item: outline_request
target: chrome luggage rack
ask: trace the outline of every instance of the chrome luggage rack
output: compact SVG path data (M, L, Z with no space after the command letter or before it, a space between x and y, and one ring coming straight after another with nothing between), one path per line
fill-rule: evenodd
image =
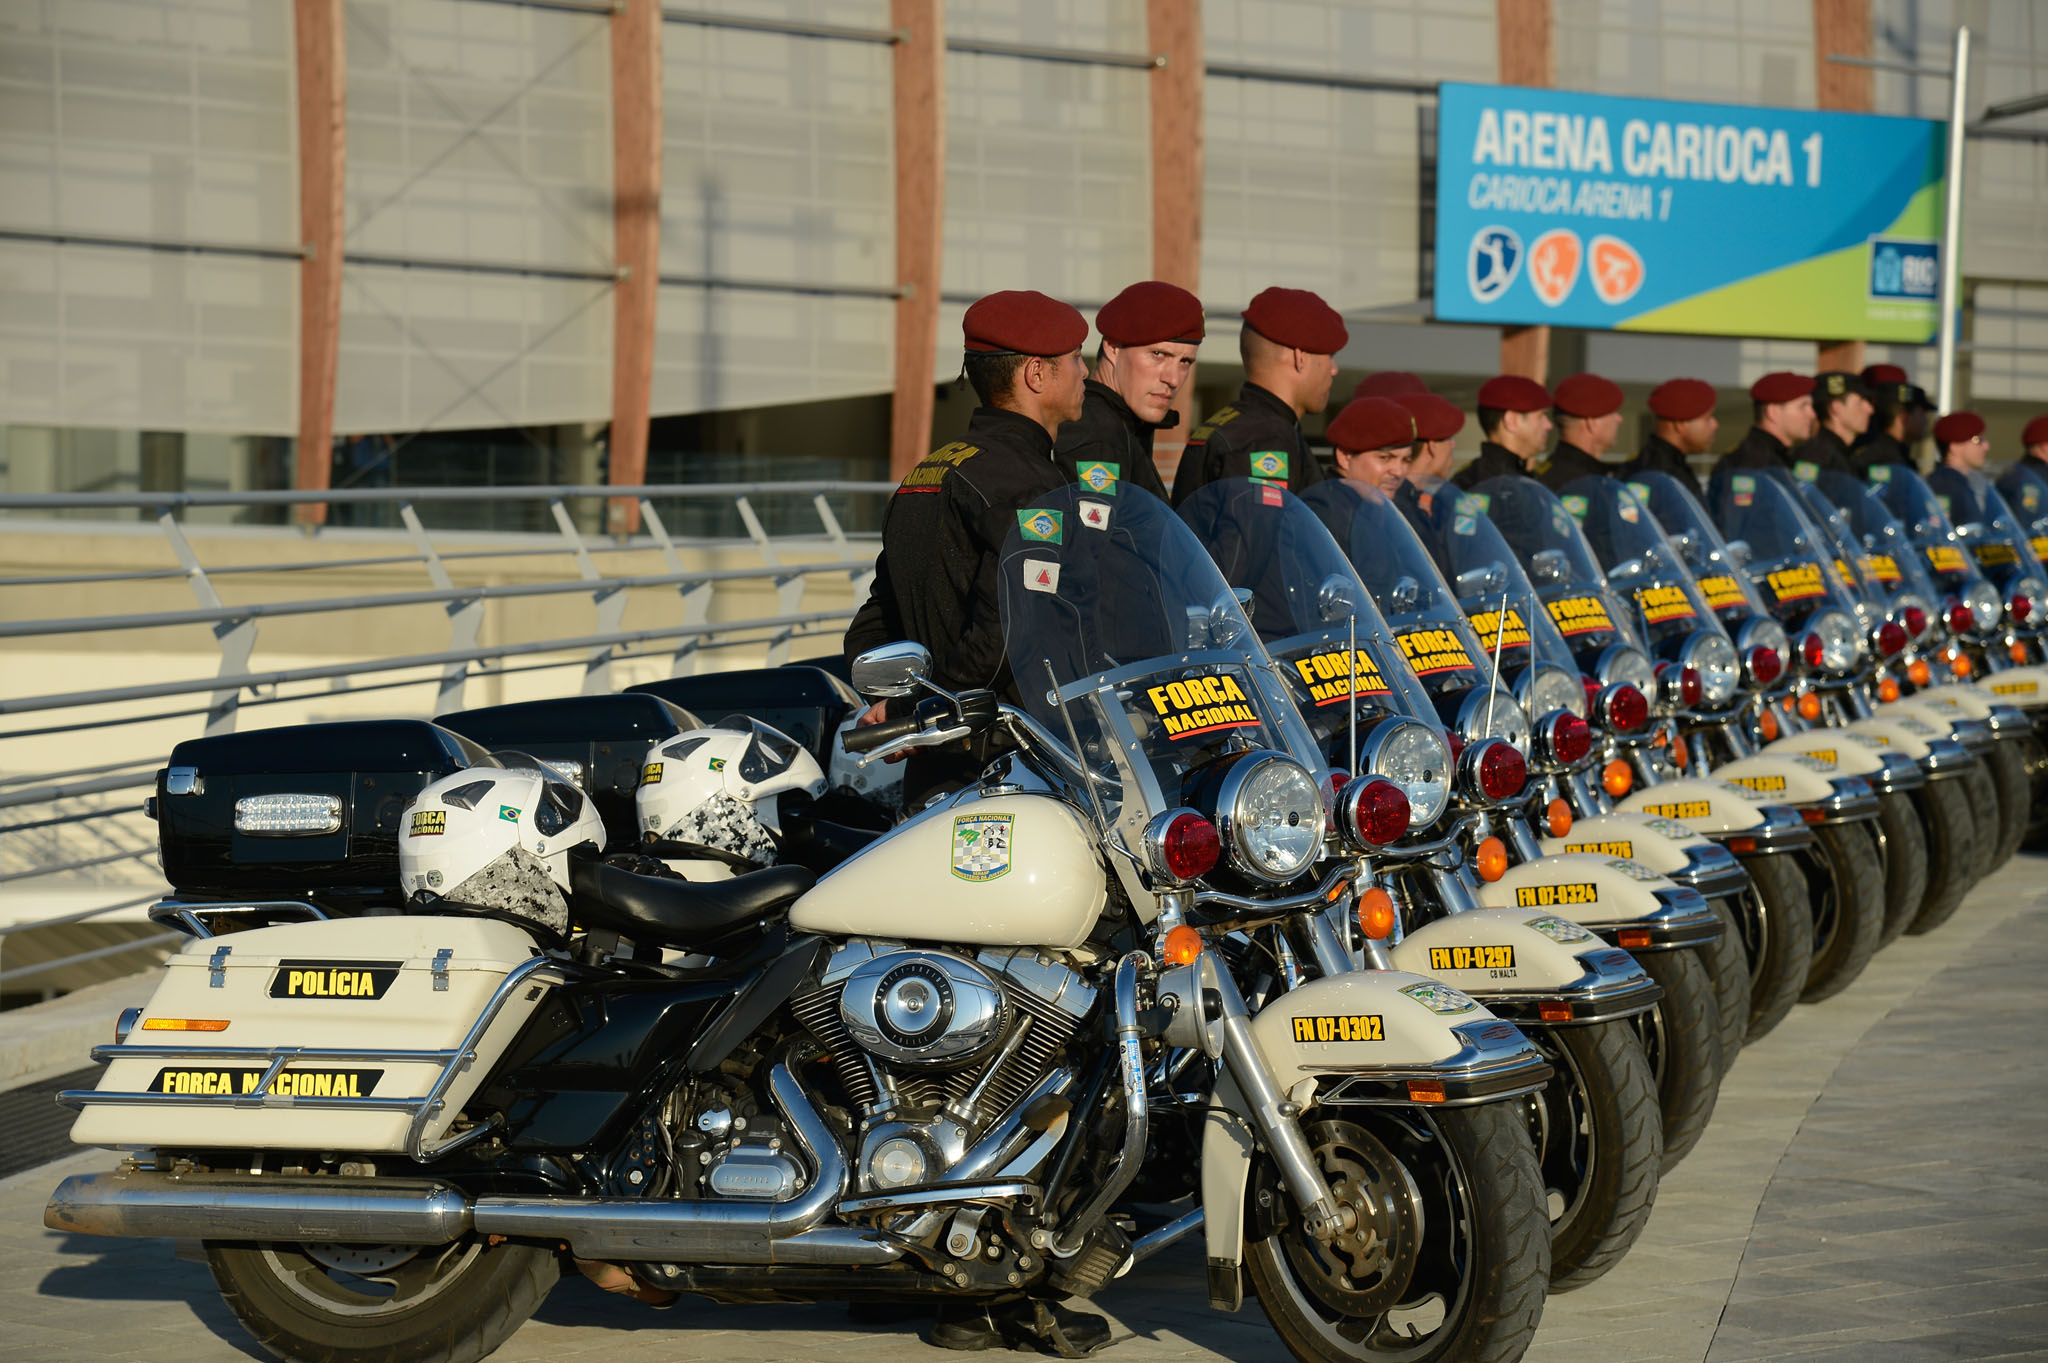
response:
M151 906L147 913L151 921L202 939L221 935L204 920L216 917L262 919L256 926L267 926L273 923L329 920L333 915L306 900L287 900L212 901L165 899Z
M206 1047L118 1042L94 1047L93 1061L142 1060L196 1062L215 1065L235 1061L258 1062L268 1065L256 1087L241 1094L185 1094L88 1089L60 1091L57 1102L75 1110L94 1105L322 1109L411 1112L406 1141L406 1156L421 1163L435 1160L485 1135L500 1123L496 1115L447 1140L429 1144L426 1138L429 1125L443 1112L448 1089L477 1059L477 1046L508 1002L528 984L560 985L568 978L562 960L537 954L508 973L460 1043L453 1048L429 1050L291 1047ZM435 1064L441 1071L422 1097L302 1097L271 1092L271 1085L287 1066L301 1063L374 1062L393 1064Z

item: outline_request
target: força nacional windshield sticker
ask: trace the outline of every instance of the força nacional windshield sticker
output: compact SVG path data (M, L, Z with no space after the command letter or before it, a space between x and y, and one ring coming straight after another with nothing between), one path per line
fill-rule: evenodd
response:
M1561 598L1547 603L1549 613L1561 632L1568 637L1579 634L1614 630L1615 626L1603 600L1594 595Z
M1863 558L1865 569L1878 582L1888 585L1900 581L1902 575L1893 556L1882 554L1866 554Z
M1015 815L978 813L956 816L954 820L951 847L952 873L958 878L973 882L985 882L1004 876L1011 868Z
M1715 574L1696 579L1696 584L1712 610L1720 610L1745 605L1745 599L1739 583L1735 577L1725 574Z
M2031 545L2037 557L2048 559L2048 536L2033 536L2031 540Z
M1168 738L1179 740L1231 729L1257 726L1262 722L1234 676L1226 673L1195 677L1152 686L1144 692Z
M1837 555L1833 561L1839 577L1843 579L1845 583L1853 583L1857 580L1846 559Z
M268 992L271 998L338 998L375 1001L381 999L399 976L401 962L391 961L281 960L271 979Z
M1509 606L1505 612L1505 623L1500 611L1488 610L1469 615L1467 619L1480 639L1481 647L1490 654L1496 646L1505 649L1529 645L1530 639L1529 628L1516 607Z
M1656 624L1675 619L1696 618L1697 614L1683 588L1672 585L1661 585L1636 589L1636 601L1647 623Z
M1996 541L1978 543L1973 547L1976 559L1980 566L1991 567L2008 566L2018 561L2018 553L2010 544Z
M1782 603L1821 596L1827 591L1821 566L1817 563L1797 563L1768 573L1765 581L1778 602Z
M1941 544L1926 546L1925 553L1931 568L1938 573L1962 572L1966 566L1960 549L1952 545Z
M1362 650L1355 651L1352 664L1347 665L1346 650L1339 649L1311 654L1294 660L1292 665L1317 707L1343 702L1352 697L1389 694L1390 689L1372 657Z
M1446 628L1424 627L1399 635L1398 642L1413 671L1419 676L1471 668L1475 665L1456 632Z

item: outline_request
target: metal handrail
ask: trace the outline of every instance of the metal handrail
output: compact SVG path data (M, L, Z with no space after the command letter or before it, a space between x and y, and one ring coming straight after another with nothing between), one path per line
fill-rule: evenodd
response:
M821 480L794 480L783 482L752 482L638 485L544 484L376 488L261 490L234 492L69 492L0 494L0 510L61 508L182 508L445 502L487 499L494 501L547 501L572 498L725 499L761 495L839 493L894 493L895 483Z

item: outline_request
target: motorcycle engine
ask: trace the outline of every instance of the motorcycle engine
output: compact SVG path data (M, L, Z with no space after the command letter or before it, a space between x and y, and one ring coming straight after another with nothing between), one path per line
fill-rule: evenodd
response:
M871 1192L933 1181L958 1161L977 1137L1007 1114L1051 1071L1062 1049L1095 1004L1097 991L1079 973L1053 955L1028 948L991 949L974 954L909 948L895 942L855 939L837 949L822 974L819 988L791 1001L794 1014L832 1056L846 1094L861 1111L861 1149L856 1171L862 1190Z

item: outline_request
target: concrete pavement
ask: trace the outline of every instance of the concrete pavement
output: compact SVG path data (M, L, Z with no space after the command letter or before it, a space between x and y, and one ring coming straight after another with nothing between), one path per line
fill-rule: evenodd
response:
M1725 1084L1713 1125L1692 1155L1665 1180L1650 1227L1626 1261L1598 1284L1551 1300L1530 1358L1540 1363L1712 1362L2048 1358L2048 907L2048 858L2023 854L1981 886L1942 930L1886 948L1851 989L1822 1005L1800 1008L1769 1038L1746 1051ZM40 1228L42 1201L64 1173L107 1167L108 1155L89 1151L0 1183L0 1358L195 1363L261 1356L216 1297L204 1266L178 1260L167 1242L122 1242L56 1234ZM513 1363L605 1356L612 1363L700 1357L747 1363L832 1357L850 1363L945 1357L897 1327L853 1327L841 1307L723 1307L687 1301L660 1313L569 1279L495 1357ZM1286 1359L1255 1304L1231 1317L1205 1307L1198 1242L1187 1242L1109 1288L1097 1303L1120 1327L1114 1359Z

